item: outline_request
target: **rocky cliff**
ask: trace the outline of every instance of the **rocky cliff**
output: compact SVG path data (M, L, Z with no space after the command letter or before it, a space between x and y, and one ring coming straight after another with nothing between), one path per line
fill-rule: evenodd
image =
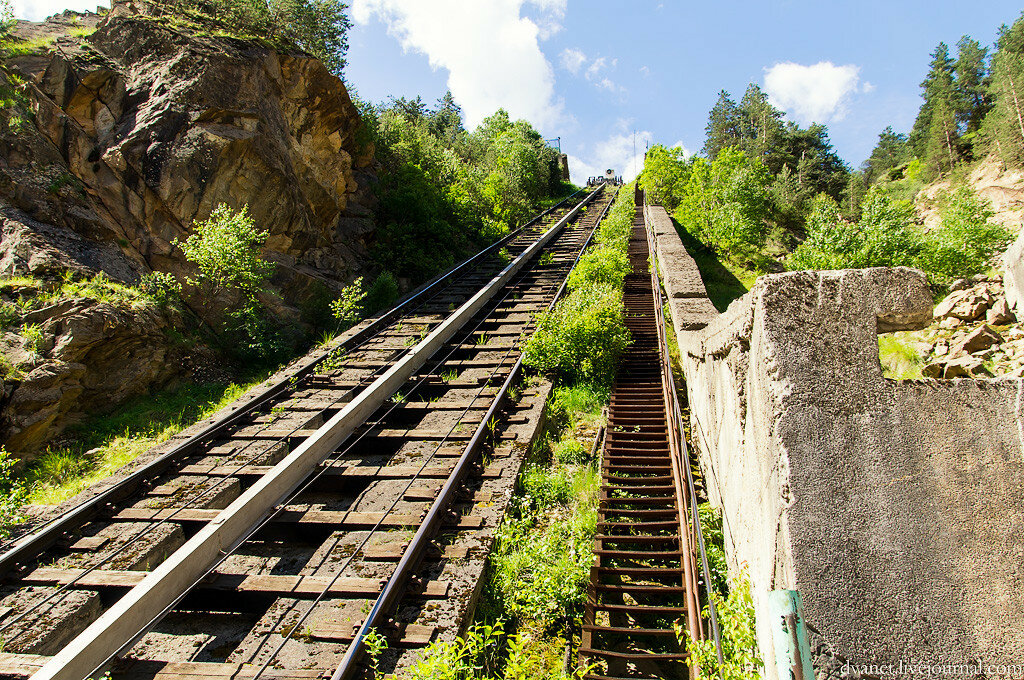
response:
M11 451L32 450L83 415L180 378L191 351L176 334L194 316L217 330L216 306L185 287L185 310L179 311L126 297L111 301L95 295L62 301L55 292L62 277L88 278L102 272L113 282L131 284L150 271L170 272L183 281L192 271L173 241L186 238L194 221L205 219L217 205L247 206L259 228L269 232L265 256L276 263L273 294L265 296L277 317L303 323L299 310L310 297L327 298L364 271L367 242L372 233L373 151L358 144L359 116L341 81L310 55L278 51L259 41L239 39L186 27L171 17L151 16L145 7L117 3L106 16L66 13L42 23L18 22L17 43L3 64L2 87L13 95L0 115L0 277L31 276L27 286L0 289L9 307L20 311L5 335L8 369L3 390L2 436ZM32 323L43 338L26 342L24 328Z

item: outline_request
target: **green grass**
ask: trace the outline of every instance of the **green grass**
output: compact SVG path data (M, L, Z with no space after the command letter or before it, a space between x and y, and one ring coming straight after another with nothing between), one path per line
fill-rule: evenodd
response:
M124 408L112 414L93 418L67 432L76 441L73 445L49 448L21 474L29 489L28 503L45 504L60 503L108 476L152 447L232 402L260 381L263 377L249 382L226 384L187 385L175 390L134 399Z
M916 379L923 378L922 372L923 362L917 350L912 346L898 333L879 335L879 357L884 377L897 380Z
M27 55L49 50L56 40L55 36L42 36L31 40L27 40L12 42L5 47L8 57L14 57Z

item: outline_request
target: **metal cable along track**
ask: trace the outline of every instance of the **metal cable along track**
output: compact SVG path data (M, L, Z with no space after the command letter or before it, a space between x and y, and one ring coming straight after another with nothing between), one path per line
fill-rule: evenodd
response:
M38 654L0 654L0 677L86 678L111 655L131 651L136 661L114 677L148 678L223 677L279 679L323 677L362 636L359 623L372 611L396 646L423 645L437 632L406 620L388 621L399 600L406 612L449 597L449 585L428 570L414 577L419 562L442 559L444 547L429 544L434 532L473 531L481 521L455 504L479 499L459 482L490 477L477 459L485 433L496 464L513 447L490 429L519 366L518 355L535 313L550 305L613 196L596 191L559 209L506 242L510 255L520 255L492 278L485 266L454 281L438 279L438 291L392 317L376 334L356 339L341 366L309 365L296 383L206 430L202 440L121 492L116 502L93 503L88 513L69 513L56 536L52 527L17 544L8 554L10 567L2 595L34 589L50 595L41 607L31 601L0 612L0 636L31 635L33 626L45 628L47 616L92 617L89 628ZM182 629L212 639L183 659L159 645ZM410 542L400 533L426 524L430 530ZM353 673L353 661L335 670L336 678ZM76 597L90 606L66 609Z
M588 680L689 678L688 656L677 640L672 623L685 618L687 628L701 637L693 552L689 538L689 498L685 486L685 448L675 421L665 406L671 403L672 380L661 332L661 310L655 294L656 278L649 265L650 245L641 207L636 208L628 253L632 271L624 280L625 319L633 341L621 361L612 390L602 459L597 534L594 541L594 559L579 653Z

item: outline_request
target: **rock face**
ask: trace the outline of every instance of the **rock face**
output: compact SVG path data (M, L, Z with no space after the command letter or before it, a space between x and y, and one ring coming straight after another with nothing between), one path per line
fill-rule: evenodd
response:
M1004 226L1014 234L1024 229L1024 170L1008 169L996 157L989 157L975 167L968 178L968 183L978 196L989 201L994 214L992 221ZM951 190L950 180L942 180L923 189L916 200L926 229L934 228L940 223L939 211L934 201Z
M154 270L189 273L182 254L170 241L187 237L191 223L205 218L222 202L236 208L246 204L257 225L268 232L267 254L278 263L278 282L284 286L286 299L295 299L314 278L336 289L360 272L366 237L374 227L369 215L372 152L358 148L355 137L360 118L342 83L316 59L302 54L283 54L251 42L222 37L189 35L169 27L163 19L143 16L117 4L86 38L58 38L52 52L13 59L8 66L30 80L29 92L35 114L34 127L4 139L1 196L39 222L65 227L91 240L117 247L138 273Z
M276 263L270 306L277 316L300 324L300 305L310 297L329 295L365 272L367 240L373 232L373 148L358 145L359 116L342 83L320 61L305 54L278 52L260 43L184 30L142 5L116 4L106 16L66 12L42 23L18 22L15 37L45 43L37 52L8 59L0 76L9 85L12 73L24 80L21 125L8 125L16 109L0 110L0 276L30 276L52 281L68 272L88 278L102 272L112 280L131 284L150 271L170 272L182 280L194 272L172 241L186 238L194 221L206 219L218 204L248 208L257 226L268 233L265 256ZM46 345L37 355L17 358L23 371L4 380L1 430L10 451L31 451L86 412L110 408L127 398L164 385L182 374L184 357L167 333L182 322L175 314L155 307L65 300L62 308L34 312ZM223 300L214 303L186 294L186 305L215 331L220 328ZM3 343L9 352L23 351L16 335Z

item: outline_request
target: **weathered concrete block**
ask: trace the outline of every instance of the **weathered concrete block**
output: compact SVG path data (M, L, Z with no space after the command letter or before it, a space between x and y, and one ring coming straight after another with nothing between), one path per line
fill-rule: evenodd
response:
M1024 299L1024 231L1022 231L1004 254L1003 259L1005 270L1003 281L1006 299L1012 309L1019 314L1022 312L1021 304Z
M0 600L0 606L11 608L7 616L13 618L24 613L24 618L20 619L4 632L4 652L24 654L54 655L98 617L101 609L99 593L93 591L81 590L71 590L55 595L57 587L31 587L21 589Z
M1024 579L1018 564L1024 549L1024 449L1021 442L1023 381L1019 379L895 381L884 379L878 357L877 332L926 325L931 315L931 295L922 273L904 268L791 273L761 277L752 290L701 331L679 334L694 435L713 502L722 508L731 567L748 567L759 617L758 636L767 669L773 667L770 633L765 624L768 591L780 588L800 590L815 638L817 678L839 678L847 661L854 667L914 660L933 663L1005 663L1024 657Z
M648 206L644 207L645 219L655 235L656 258L662 282L669 299L669 305L673 323L677 330L696 330L702 328L719 314L708 298L698 267L683 245L669 214L662 206Z

